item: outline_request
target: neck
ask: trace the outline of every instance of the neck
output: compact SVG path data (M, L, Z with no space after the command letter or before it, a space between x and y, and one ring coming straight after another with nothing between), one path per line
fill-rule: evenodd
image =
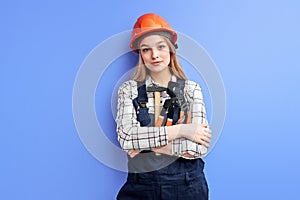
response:
M167 72L163 73L150 73L150 75L153 81L157 83L161 86L163 87L167 87L169 82L172 78L172 75L170 71L168 70Z

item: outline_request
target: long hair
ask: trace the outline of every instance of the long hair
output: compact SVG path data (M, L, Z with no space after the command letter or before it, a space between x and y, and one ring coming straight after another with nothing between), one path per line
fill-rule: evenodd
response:
M180 64L177 56L175 47L171 42L170 40L163 36L162 37L166 42L169 47L170 53L170 61L169 66L171 74L175 75L178 78L185 80L187 80L187 78ZM146 67L143 60L141 55L139 51L139 59L134 72L131 78L133 80L138 81L140 82L145 81L146 77L149 73L149 71Z

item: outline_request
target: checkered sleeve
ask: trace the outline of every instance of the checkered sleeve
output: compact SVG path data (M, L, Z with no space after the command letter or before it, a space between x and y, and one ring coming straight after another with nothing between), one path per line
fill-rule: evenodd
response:
M127 150L150 150L153 148L164 146L168 144L167 132L165 127L141 127L139 122L137 120L136 112L132 102L133 99L137 97L137 85L135 81L131 80L126 82L121 85L118 91L118 108L117 112L116 121L117 126L116 130L118 134L118 140L120 144L122 149Z
M206 112L204 103L203 98L202 90L198 84L192 81L186 81L185 92L185 96L189 106L189 109L192 115L192 119L191 123L195 123L208 124L206 117ZM204 157L207 153L207 148L200 144L194 142L185 138L179 138L172 141L172 154L176 156L181 157L188 159L193 159L201 157Z

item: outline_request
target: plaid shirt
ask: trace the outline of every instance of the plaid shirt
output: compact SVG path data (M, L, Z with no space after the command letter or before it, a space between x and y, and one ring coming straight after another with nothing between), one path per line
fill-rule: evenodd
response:
M160 127L141 127L139 122L137 120L136 112L132 102L132 100L138 96L137 87L137 81L129 80L121 85L118 92L118 110L116 118L118 139L123 150L150 150L153 148L164 146L168 144L168 134L166 129L164 126ZM196 123L207 124L205 107L204 105L202 92L200 86L195 82L187 80L185 81L184 96L188 104L189 109L192 115L191 123ZM205 156L207 152L207 148L200 144L194 142L185 138L179 138L172 141L172 155L187 158L196 158ZM154 113L154 96L152 92L147 92L148 100L147 106L149 109L149 113ZM159 85L152 80L150 76L148 76L145 81L146 87L155 85ZM169 98L168 94L165 92L161 92L161 108L165 100ZM172 81L176 82L176 77L172 76ZM183 156L189 153L189 156Z

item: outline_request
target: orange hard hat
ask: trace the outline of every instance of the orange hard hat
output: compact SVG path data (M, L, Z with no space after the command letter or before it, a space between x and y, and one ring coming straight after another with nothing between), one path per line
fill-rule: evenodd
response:
M177 34L170 26L167 21L160 16L154 13L148 13L139 17L136 22L133 28L132 33L132 38L130 43L130 47L133 51L137 51L138 47L138 41L145 36L152 33L156 33L167 37L174 45L177 40Z

